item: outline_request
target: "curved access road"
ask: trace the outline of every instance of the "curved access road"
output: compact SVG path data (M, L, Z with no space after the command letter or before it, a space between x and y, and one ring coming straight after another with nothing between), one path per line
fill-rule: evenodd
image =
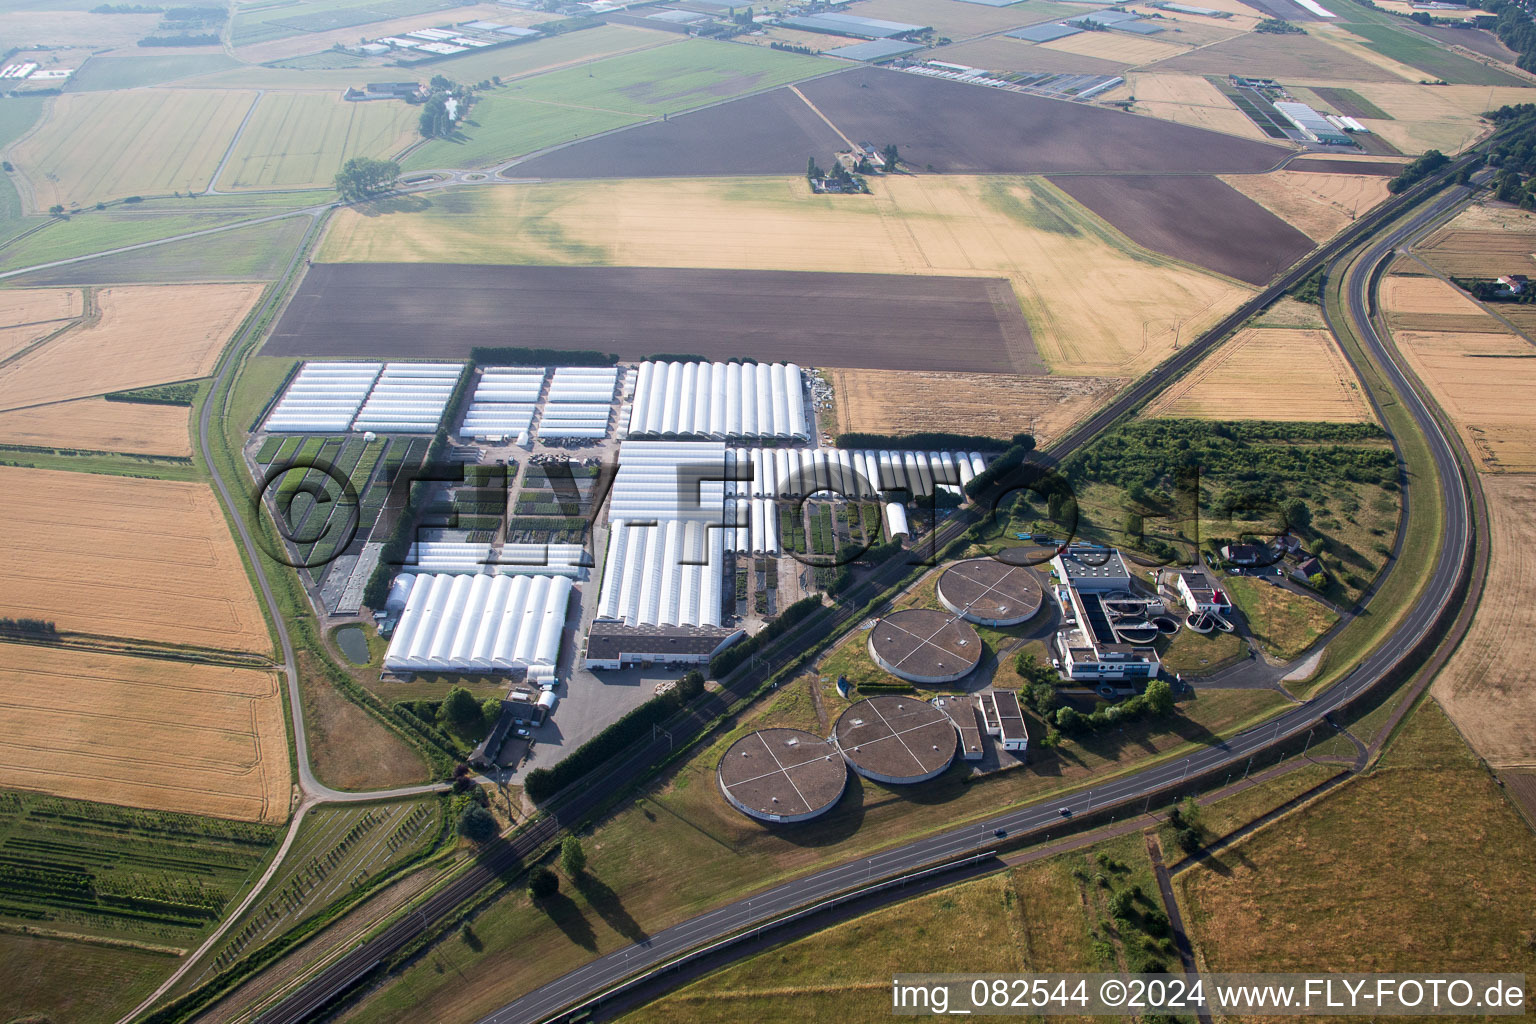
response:
M1353 264L1344 291L1358 335L1380 365L1427 440L1441 480L1440 492L1416 498L1441 500L1444 522L1443 543L1424 592L1391 636L1326 693L1232 739L1185 757L1056 800L953 829L798 879L667 928L645 942L619 949L555 980L483 1018L480 1024L536 1024L599 994L643 969L662 963L700 945L748 929L871 879L919 868L996 844L996 831L1044 835L1063 821L1063 810L1077 816L1112 806L1133 806L1192 777L1216 774L1318 726L1329 713L1346 708L1407 664L1416 666L1458 609L1463 579L1472 563L1474 533L1468 487L1454 449L1429 404L1401 366L1399 354L1377 334L1370 319L1375 268L1399 246L1468 198L1469 190L1455 185L1381 240Z

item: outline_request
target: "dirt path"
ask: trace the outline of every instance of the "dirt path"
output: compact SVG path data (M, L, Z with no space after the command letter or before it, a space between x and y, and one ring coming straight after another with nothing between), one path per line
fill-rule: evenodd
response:
M847 144L851 151L858 148L849 137L840 130L837 125L833 122L795 85L788 85L789 90L800 99L835 133Z

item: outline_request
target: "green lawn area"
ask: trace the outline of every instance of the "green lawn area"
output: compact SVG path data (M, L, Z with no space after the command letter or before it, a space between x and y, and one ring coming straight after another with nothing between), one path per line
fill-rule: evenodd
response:
M1184 627L1170 639L1159 637L1155 644L1159 648L1165 674L1185 673L1197 676L1207 675L1246 657L1248 648L1244 640L1235 633L1225 633L1215 630L1203 635Z
M1423 71L1431 78L1444 80L1452 84L1514 86L1528 84L1515 76L1453 52L1434 40L1400 27L1402 19L1392 14L1367 8L1363 5L1350 3L1342 5L1337 23L1346 26L1350 32L1366 39L1371 48L1392 59Z
M1536 889L1536 839L1498 785L1479 764L1438 706L1426 698L1404 727L1377 768L1219 855L1213 864L1195 867L1177 878L1176 887L1193 940L1207 969L1218 971L1353 971L1392 972L1445 969L1529 973L1536 969L1536 949L1530 941L1536 921L1530 901L1516 896Z
M766 49L692 38L515 81L483 93L460 128L459 138L433 141L412 152L403 163L406 170L487 165L625 125L792 82L835 69L821 59Z
M1298 657L1338 621L1338 615L1320 602L1278 586L1249 577L1228 576L1224 579L1222 585L1246 619L1251 633L1266 653L1287 661Z
M1104 778L1192 745L1206 745L1289 704L1272 691L1209 691L1181 703L1173 720L1137 722L1052 749L1032 750L1030 765L972 780L964 764L919 787L887 787L851 776L843 800L823 819L773 831L740 816L720 797L714 775L717 759L736 735L771 724L815 729L814 707L801 682L784 686L752 712L739 716L734 730L645 788L644 793L584 836L591 874L601 882L597 910L572 891L572 903L559 905L556 921L530 907L520 892L501 898L480 914L473 925L496 971L470 970L455 938L440 947L448 965L440 974L435 953L404 970L397 981L364 1003L350 1019L359 1022L471 1019L605 951L724 902L825 865L1080 785L1089 778ZM825 700L828 717L834 718L843 705ZM539 948L540 957L518 956L517 949ZM457 962L474 981L469 986L452 966ZM1031 735L1044 736L1042 724L1030 719Z
M520 99L505 93L486 93L476 102L467 120L461 123L454 138L431 141L412 151L401 163L404 170L487 166L548 147L575 140L645 120L643 115L609 111L584 109Z
M197 75L208 74L240 66L239 62L226 54L187 54L181 55L113 57L93 57L84 64L69 82L68 91L74 92L116 90L160 84Z

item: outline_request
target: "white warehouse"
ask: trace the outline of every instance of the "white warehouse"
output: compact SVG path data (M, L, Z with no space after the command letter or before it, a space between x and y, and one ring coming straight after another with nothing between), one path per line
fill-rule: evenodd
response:
M808 439L809 431L800 366L791 363L759 364L748 363L646 362L639 364L628 432L629 437L765 438Z
M389 671L492 672L526 669L531 680L553 680L558 665L562 634L572 592L572 581L568 577L523 575L511 576L437 574L419 576L410 590L383 662Z

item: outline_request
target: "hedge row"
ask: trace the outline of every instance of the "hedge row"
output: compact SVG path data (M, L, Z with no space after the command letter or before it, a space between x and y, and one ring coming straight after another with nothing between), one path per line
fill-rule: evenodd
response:
M472 360L479 365L550 366L613 366L619 361L619 355L588 350L572 350L503 346L477 346L471 349Z
M1010 440L989 436L933 432L893 435L857 432L838 434L836 441L837 448L852 449L916 450L996 449L1026 444L1031 450L1034 446L1034 438L1026 433L1015 434Z
M710 675L717 679L722 678L735 668L797 623L824 607L819 595L810 595L787 607L776 619L755 635L744 639L714 657L710 664Z

